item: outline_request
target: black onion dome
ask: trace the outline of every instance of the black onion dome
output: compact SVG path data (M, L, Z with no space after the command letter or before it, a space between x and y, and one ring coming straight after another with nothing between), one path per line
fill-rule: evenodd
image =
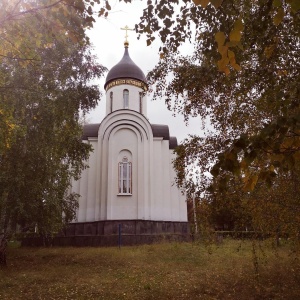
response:
M105 88L107 84L113 80L117 79L126 78L135 79L143 82L146 83L146 78L143 72L132 60L129 55L128 49L129 48L125 46L125 50L124 55L120 62L113 67L112 68L109 72L106 78L106 81L104 86Z

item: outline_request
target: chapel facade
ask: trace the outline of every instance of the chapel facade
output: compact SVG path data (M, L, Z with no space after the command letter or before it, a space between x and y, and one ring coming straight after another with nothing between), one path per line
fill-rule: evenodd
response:
M88 167L82 173L81 178L77 181L73 181L71 191L80 195L79 206L76 217L65 233L66 236L105 236L117 234L117 224L122 224L122 231L125 236L136 236L129 244L138 243L137 236L164 234L186 235L188 231L187 206L185 195L175 184L175 172L171 162L175 157L174 150L177 145L177 139L169 135L169 129L167 125L151 124L147 117L147 83L144 73L132 60L129 55L128 42L125 42L124 57L108 73L104 87L106 94L106 117L99 123L85 125L82 139L91 145L93 149L87 162Z

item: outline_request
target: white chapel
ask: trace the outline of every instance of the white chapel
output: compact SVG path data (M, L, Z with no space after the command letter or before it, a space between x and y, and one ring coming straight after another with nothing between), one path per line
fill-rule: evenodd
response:
M108 73L104 87L106 92L106 115L100 123L94 124L88 124L84 126L83 137L84 142L91 144L93 149L87 162L88 168L83 171L80 180L72 182L71 191L80 195L79 206L76 219L73 223L90 224L94 222L121 220L126 221L152 222L148 227L157 227L159 232L168 232L168 228L173 228L170 223L181 223L187 229L187 205L185 196L177 187L175 183L175 172L172 165L172 161L175 157L174 150L177 145L177 139L169 135L169 129L167 125L151 124L147 117L147 83L144 73L132 60L129 55L129 43L125 41L124 57ZM91 234L98 234L95 230L91 227ZM86 229L81 229L82 233L86 235Z

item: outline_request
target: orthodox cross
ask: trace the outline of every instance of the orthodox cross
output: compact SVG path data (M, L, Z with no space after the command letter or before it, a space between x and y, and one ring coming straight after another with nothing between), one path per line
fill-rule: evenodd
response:
M127 41L128 36L128 32L127 31L130 31L128 30L133 31L134 31L134 29L130 29L127 25L123 28L121 28L121 30L125 30L126 32L125 37L125 43L128 43L128 39Z

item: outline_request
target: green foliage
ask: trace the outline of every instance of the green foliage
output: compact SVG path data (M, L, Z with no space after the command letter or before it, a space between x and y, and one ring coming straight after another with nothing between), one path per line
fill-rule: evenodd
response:
M97 64L90 52L88 40L83 29L92 24L85 19L90 10L86 10L84 1L1 1L0 38L2 42L0 48L1 59L0 72L0 114L2 118L0 124L0 136L6 138L0 142L0 232L14 230L18 225L24 230L36 227L40 235L46 236L56 233L64 223L73 219L77 206L78 194L67 194L71 178L78 178L91 149L90 145L81 141L82 129L79 120L79 109L85 114L88 110L95 107L100 96L99 88L88 82L104 74L105 68Z
M100 1L66 0L42 0L38 1L34 0L21 1L15 0L4 0L0 2L0 63L7 61L7 60L17 62L20 67L26 68L28 65L41 64L41 58L42 49L46 50L54 46L56 42L65 43L67 39L69 43L85 45L89 45L89 40L85 33L85 28L92 27L94 21L92 7ZM15 135L15 131L19 130L14 121L10 107L5 107L3 102L0 102L0 152L8 148ZM3 77L0 80L1 89L5 88L6 84Z
M212 171L216 176L219 168L236 173L245 172L255 160L265 163L264 173L271 165L280 166L291 165L298 159L299 139L299 32L299 16L286 5L284 23L277 26L273 25L272 12L274 8L269 0L264 3L241 1L224 3L217 9L209 4L206 8L196 7L188 2L180 11L172 28L168 27L168 33L159 27L160 19L167 19L158 12L162 9L168 9L171 14L177 4L173 2L161 2L156 6L152 5L153 14L145 11L141 22L138 27L139 32L145 32L150 36L157 30L161 36L161 40L166 44L161 48L164 53L160 62L149 75L150 84L154 85L155 98L165 97L169 108L184 115L187 120L189 116L199 116L204 120L208 120L216 133L205 142L214 144L209 151L199 153L198 162L207 162L206 156L219 162ZM180 44L193 35L193 24L196 25L194 45L195 51L191 57L179 57L176 51ZM228 71L226 77L219 71L221 66ZM239 72L229 72L228 63ZM243 30L243 37L240 41L239 33ZM169 73L174 76L170 81Z
M196 213L198 218L199 226L206 228L216 228L220 230L229 229L236 233L247 230L252 232L253 236L258 238L265 237L271 237L278 245L280 238L288 238L298 243L300 226L299 211L300 207L299 188L299 168L292 171L281 172L272 178L272 185L266 188L266 178L255 177L235 176L228 172L223 172L216 177L210 189L210 194L207 194L205 199L198 199L198 207Z
M300 140L300 88L300 34L299 1L295 0L284 1L276 0L252 1L248 0L232 1L185 1L181 2L175 1L148 1L140 22L136 27L136 32L147 35L148 45L158 36L162 43L160 61L148 76L149 84L153 86L154 98L165 98L168 107L175 112L183 114L186 120L191 116L198 116L210 128L205 137L192 136L185 140L176 151L178 155L174 163L178 174L177 183L187 189L189 195L205 196L212 206L217 196L219 204L215 206L225 208L232 193L240 195L234 201L240 204L241 211L248 215L251 206L258 203L262 212L269 205L280 228L285 227L284 234L288 233L295 238L294 232L299 230L299 223L294 211L298 211L298 197L295 203L292 195L298 192L282 179L299 176ZM194 50L191 56L180 56L180 46L188 41L192 43ZM250 217L253 226L263 227L261 221L263 215L253 208ZM265 228L275 235L276 230L270 224L264 223ZM287 223L289 218L295 222L295 227L283 225L279 222ZM284 191L286 193L279 205L276 200ZM272 202L262 191L274 195ZM284 209L284 203L292 209ZM282 218L278 215L281 208ZM266 190L275 184L271 190Z
M0 61L6 57L17 60L22 64L27 64L31 61L35 61L40 59L39 53L36 52L36 48L47 48L53 41L58 40L64 41L67 35L73 42L88 43L89 41L83 30L87 27L91 27L95 20L90 16L93 14L92 5L97 1L88 1L89 6L82 0L29 0L25 1L11 0L5 0L0 2L0 38L1 42L0 51Z

